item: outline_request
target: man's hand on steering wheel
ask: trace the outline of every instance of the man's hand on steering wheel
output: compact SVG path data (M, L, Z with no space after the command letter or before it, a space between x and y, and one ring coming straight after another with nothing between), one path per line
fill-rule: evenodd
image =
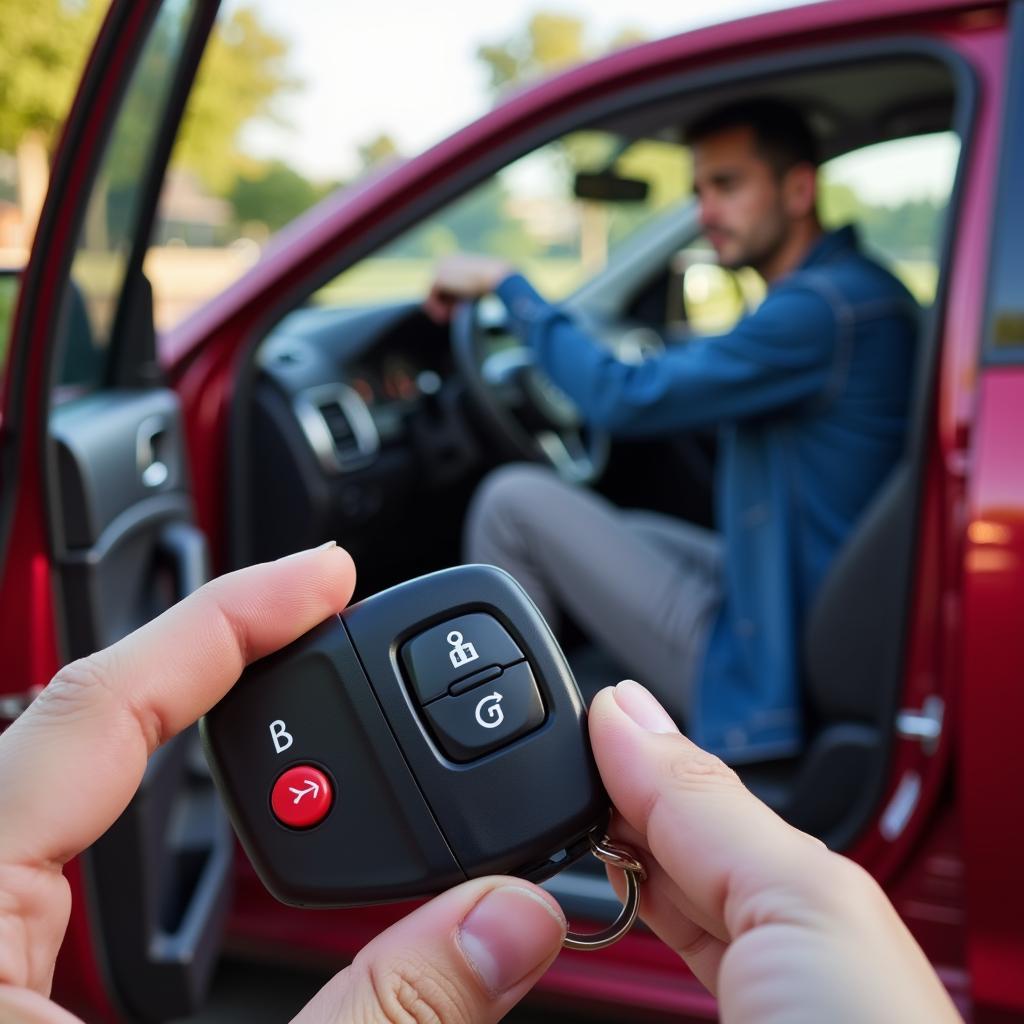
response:
M494 291L515 269L510 263L489 256L459 253L440 259L423 311L438 324L450 324L453 354L471 400L491 434L509 457L547 464L565 480L585 485L599 478L607 462L609 442L605 432L585 427L581 413L569 397L535 364L532 352L521 342L512 338L496 352L487 350L486 329L478 316L477 301Z
M449 322L455 305L460 301L477 299L494 291L502 280L515 270L509 263L489 256L474 254L457 253L440 260L436 267L433 283L424 305L425 312L436 322L442 324Z

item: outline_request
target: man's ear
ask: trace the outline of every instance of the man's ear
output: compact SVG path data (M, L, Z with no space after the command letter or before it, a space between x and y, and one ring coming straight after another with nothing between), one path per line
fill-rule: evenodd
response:
M810 163L802 163L794 166L785 173L782 180L782 193L784 208L789 218L793 220L802 219L813 214L817 203L817 171Z

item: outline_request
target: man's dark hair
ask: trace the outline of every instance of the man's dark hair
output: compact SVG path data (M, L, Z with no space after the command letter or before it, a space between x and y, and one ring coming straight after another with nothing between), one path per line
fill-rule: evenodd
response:
M753 131L757 152L780 177L797 164L808 163L816 167L818 163L817 143L804 116L796 107L782 101L767 99L761 100L756 99L736 102L714 109L691 124L685 132L686 142L691 146L721 132L737 128L748 127Z

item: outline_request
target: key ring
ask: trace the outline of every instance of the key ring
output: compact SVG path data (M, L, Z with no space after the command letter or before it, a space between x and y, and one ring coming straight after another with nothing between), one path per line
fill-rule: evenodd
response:
M602 840L591 839L592 853L605 864L622 869L626 878L626 897L617 919L607 928L599 932L583 934L568 932L562 945L568 949L588 951L603 949L615 943L629 932L637 917L639 908L639 884L646 880L646 871L637 856L628 847L612 842L606 835Z

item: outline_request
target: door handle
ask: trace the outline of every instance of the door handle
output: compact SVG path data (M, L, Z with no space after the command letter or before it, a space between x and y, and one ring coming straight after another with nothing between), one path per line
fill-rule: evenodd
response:
M144 420L138 427L136 438L136 464L143 484L148 488L157 488L166 483L170 475L170 470L160 451L166 436L166 423L161 416L151 416Z

